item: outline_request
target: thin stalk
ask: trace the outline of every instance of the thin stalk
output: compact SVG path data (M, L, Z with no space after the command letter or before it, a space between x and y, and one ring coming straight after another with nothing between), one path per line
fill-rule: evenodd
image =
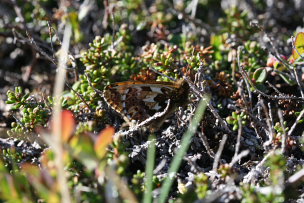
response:
M180 166L181 162L187 151L191 142L191 139L195 133L200 122L204 114L206 108L210 100L210 96L204 96L199 103L194 116L187 131L186 132L183 136L181 143L181 145L173 159L170 168L168 172L168 175L163 184L161 190L161 192L158 203L163 203L165 202L167 198L172 185L175 178L178 170Z
M54 140L54 151L56 155L55 161L58 171L58 175L57 180L60 187L61 197L61 202L70 203L71 199L64 168L63 151L62 139L61 130L62 126L61 117L61 103L60 99L64 88L65 80L66 69L66 65L68 58L68 53L70 41L72 30L71 25L67 22L64 32L63 41L59 57L59 61L58 66L55 82L54 93L53 92L54 98L54 102L53 119L54 125L52 131L53 136Z
M156 149L155 144L155 136L150 136L150 141L147 154L146 171L145 170L146 179L145 186L146 190L145 190L143 202L146 203L151 203L152 201L152 196L153 184L152 180L153 176L153 172L155 161L155 153Z

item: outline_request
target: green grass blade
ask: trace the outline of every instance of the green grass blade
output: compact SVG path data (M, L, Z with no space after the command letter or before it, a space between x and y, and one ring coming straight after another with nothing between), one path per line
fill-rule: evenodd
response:
M163 203L165 202L167 198L173 182L182 160L188 149L191 142L191 138L195 133L200 122L203 116L208 103L209 103L210 99L211 98L206 96L200 101L195 114L191 122L189 127L183 137L181 142L181 146L174 157L169 170L168 175L163 184L161 190L161 192L158 203Z
M153 183L152 181L155 158L155 153L156 149L155 144L155 136L150 136L149 140L151 141L149 145L147 155L146 169L145 173L146 177L145 189L146 188L144 195L143 203L151 203L152 201L152 197Z

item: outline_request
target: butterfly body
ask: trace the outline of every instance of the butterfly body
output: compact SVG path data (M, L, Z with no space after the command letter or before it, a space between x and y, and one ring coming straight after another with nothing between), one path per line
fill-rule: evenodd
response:
M180 80L176 82L142 81L133 81L121 82L110 85L105 88L104 93L104 97L106 102L117 112L122 115L124 119L127 123L131 123L135 121L140 122L144 121L159 112L163 112L166 108L168 106L167 112L162 116L152 121L149 125L150 130L154 131L161 126L165 119L173 113L177 107L182 106L186 103L188 99L189 87L185 80Z

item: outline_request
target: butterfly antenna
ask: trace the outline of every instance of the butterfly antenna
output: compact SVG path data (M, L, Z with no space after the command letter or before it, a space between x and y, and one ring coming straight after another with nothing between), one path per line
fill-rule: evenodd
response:
M156 68L149 67L149 69L158 74L162 76L166 77L172 81L176 82L177 80L176 79L162 73L155 69Z

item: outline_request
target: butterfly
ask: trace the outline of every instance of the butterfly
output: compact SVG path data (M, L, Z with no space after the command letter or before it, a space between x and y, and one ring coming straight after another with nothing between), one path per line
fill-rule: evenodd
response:
M106 87L104 91L104 98L108 105L122 116L127 123L142 122L159 112L163 112L167 107L167 110L164 115L156 118L156 119L149 123L147 127L152 131L157 131L161 126L167 117L168 118L176 109L176 108L184 105L188 102L189 87L188 83L183 79L173 82L145 81L131 81L121 82L115 83Z

